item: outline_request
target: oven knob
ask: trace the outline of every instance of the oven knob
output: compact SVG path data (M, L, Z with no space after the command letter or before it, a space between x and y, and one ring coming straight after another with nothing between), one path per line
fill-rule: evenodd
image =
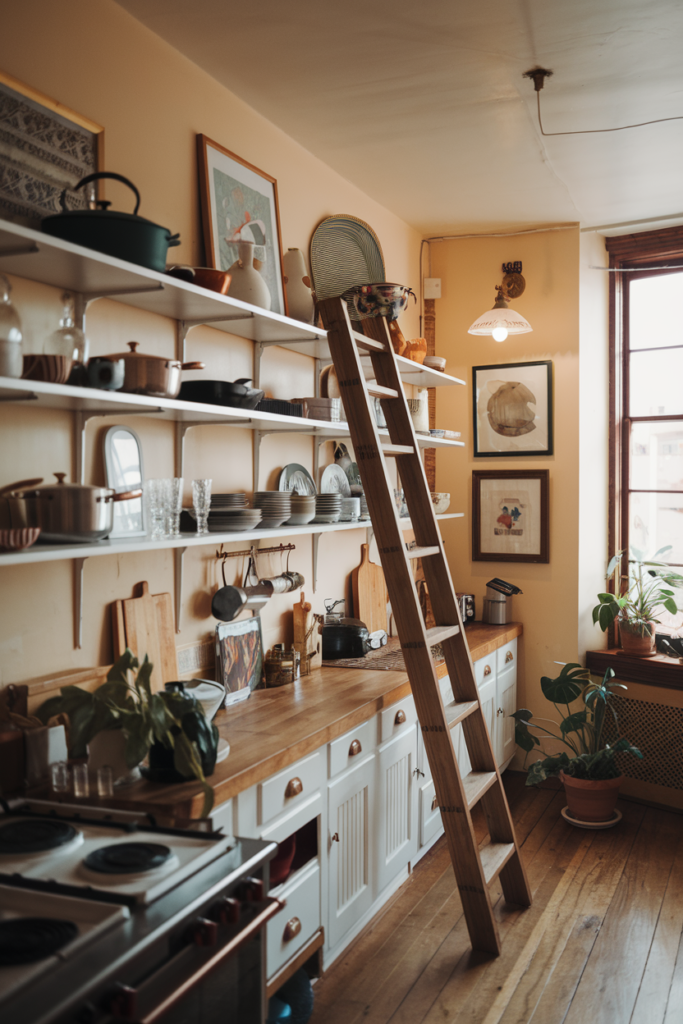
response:
M114 992L110 998L108 1009L110 1014L114 1017L130 1020L134 1019L136 1015L137 993L136 989L122 984L118 984Z
M210 910L210 915L211 919L221 924L225 924L238 923L240 919L241 905L239 900L229 897L223 897L213 904Z
M263 900L263 881L257 878L249 877L244 882L240 892L241 899L246 902L257 902Z
M190 930L191 941L196 945L206 947L215 945L218 937L218 927L215 921L204 918L198 918L192 924Z

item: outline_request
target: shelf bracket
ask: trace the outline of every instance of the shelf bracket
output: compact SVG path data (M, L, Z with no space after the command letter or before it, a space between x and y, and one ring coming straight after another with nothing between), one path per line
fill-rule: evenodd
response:
M181 631L180 625L182 602L183 580L184 558L187 547L174 548L174 587L175 609L175 629L178 635Z
M175 477L184 477L184 452L185 436L188 430L193 427L201 425L200 423L181 421L175 421L174 469Z
M35 243L30 243L29 245L8 247L0 250L0 258L34 254L40 251L38 245Z
M318 563L319 545L321 534L317 532L312 534L312 556L313 592L316 593L317 591Z
M164 283L159 282L152 285L131 287L127 287L82 293L84 299L86 303L99 299L128 295L142 294L163 291L165 287Z
M73 571L73 601L74 649L80 650L82 646L83 604L83 588L84 566L88 556L74 558L72 563Z
M260 451L261 441L264 434L261 430L253 430L253 488L254 494L258 489L259 484L260 462Z
M75 440L74 448L75 462L74 481L80 484L84 484L85 480L85 465L86 433L87 423L91 418L105 416L106 412L96 412L80 410L73 410L73 416Z
M253 386L258 389L260 388L261 372L261 362L264 350L264 345L261 341L254 343L253 356Z

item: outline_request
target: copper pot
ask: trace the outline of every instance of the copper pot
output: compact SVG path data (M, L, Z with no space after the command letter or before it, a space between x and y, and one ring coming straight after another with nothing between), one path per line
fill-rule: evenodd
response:
M204 369L205 364L201 362L189 362L183 363L179 361L137 352L138 342L132 341L127 343L130 351L107 356L106 358L113 361L123 360L125 365L125 377L122 392L141 394L159 398L175 398L178 394L181 384L181 371L186 370L197 370Z
M25 481L17 485L8 499L13 526L30 527L40 527L40 542L93 542L108 536L113 524L113 502L141 497L142 489L118 493L109 488L65 483L65 473L56 473L57 483L24 489L31 482Z

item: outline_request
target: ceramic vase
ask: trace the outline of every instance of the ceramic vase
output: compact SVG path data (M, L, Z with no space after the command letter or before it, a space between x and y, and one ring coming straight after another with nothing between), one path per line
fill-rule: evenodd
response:
M656 623L652 621L648 622L646 626L642 624L632 624L625 620L618 619L620 639L624 654L636 657L651 657L656 655Z
M560 779L564 786L568 809L571 817L579 821L588 822L605 822L613 818L621 784L623 780L623 775L611 779L601 780L594 780L578 779L560 772Z
M283 268L288 304L288 312L290 317L309 324L315 323L315 305L310 278L308 275L303 254L298 248L289 248L283 256Z
M254 264L254 243L250 241L239 241L238 246L238 259L230 268L231 279L230 290L230 298L234 298L268 310L271 308L271 297L269 289L263 277Z

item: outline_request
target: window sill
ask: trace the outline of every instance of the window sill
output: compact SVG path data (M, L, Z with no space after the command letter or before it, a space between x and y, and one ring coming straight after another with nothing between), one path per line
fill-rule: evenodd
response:
M609 666L615 671L616 677L620 680L665 688L683 690L683 664L676 659L659 654L651 658L639 658L625 655L619 647L606 650L588 651L586 657L586 667L592 672L602 675Z

